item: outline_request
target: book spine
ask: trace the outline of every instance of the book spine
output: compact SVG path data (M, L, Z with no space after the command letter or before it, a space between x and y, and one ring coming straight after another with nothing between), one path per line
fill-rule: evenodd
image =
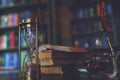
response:
M16 20L15 22L15 14L11 14L11 22L10 20L11 24L10 26L15 26L16 22L15 24Z
M7 42L8 38L6 34L4 34L3 37L4 42L3 43L3 48L6 49L7 49L8 45L7 47Z
M1 27L7 27L8 17L7 15L2 15L1 18Z
M6 5L6 0L1 0L1 7L5 7Z
M14 48L15 46L15 34L12 30L12 32L10 32L10 48Z
M90 17L94 17L95 13L94 15L94 8L92 7L90 7L89 12Z
M84 18L88 18L89 14L87 7L85 10L84 8Z
M109 4L107 4L106 8L106 12L107 14L111 14L112 13L111 8L110 2Z
M3 39L1 34L0 36L0 49L4 48L3 47Z
M13 55L13 67L16 68L18 67L18 52L14 52Z
M81 8L79 11L79 17L81 20L84 16L83 10Z
M17 26L19 22L18 19L19 21L18 17L18 13L13 14L15 15L15 26Z
M9 68L10 67L10 63L9 60L10 62L10 57L8 52L6 52L4 56L5 61L4 64L5 68Z
M63 74L62 68L59 66L51 66L49 67L41 67L41 73L46 74Z
M11 14L8 14L8 18L7 25L9 28L11 25L11 18L12 18Z

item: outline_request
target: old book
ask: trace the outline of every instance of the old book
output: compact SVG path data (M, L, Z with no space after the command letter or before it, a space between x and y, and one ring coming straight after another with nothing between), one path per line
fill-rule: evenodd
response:
M47 67L43 66L45 67L41 67L41 73L44 74L63 74L62 68L59 66L45 66Z
M84 58L85 53L81 54L83 53L73 52L75 53L71 52L58 51L54 50L47 50L43 52L41 52L39 53L39 57L41 66L45 66L49 65L47 66L52 65L59 65L60 66L73 64L76 65L81 65L82 64L85 57Z
M53 50L67 52L71 52L76 53L74 52L83 53L87 52L87 50L83 48L78 48L66 46L60 46L54 45L44 44L40 46L39 47L39 54L40 52L50 49L48 50Z
M80 52L82 53L78 52L69 52L63 51L51 50L47 50L43 52L40 52L39 54L39 58L42 59L46 59L50 58L55 59L78 59L82 58L83 55L85 55L85 53Z
M45 66L56 65L61 66L74 64L75 65L80 65L84 62L81 60L76 60L62 59L42 59L40 60L40 64L41 66Z

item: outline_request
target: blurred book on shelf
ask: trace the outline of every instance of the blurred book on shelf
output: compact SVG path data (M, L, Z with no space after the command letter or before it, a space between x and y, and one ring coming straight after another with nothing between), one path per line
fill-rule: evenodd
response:
M13 69L13 70L18 68L18 53L14 51L15 52L5 52L5 53L0 55L0 65L1 69L4 69L2 70L7 69L5 70L9 69L7 70L12 69Z

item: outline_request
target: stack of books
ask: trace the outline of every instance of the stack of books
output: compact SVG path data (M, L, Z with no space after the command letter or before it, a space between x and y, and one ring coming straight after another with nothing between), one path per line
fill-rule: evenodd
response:
M63 79L68 80L66 79L71 80L71 79L74 80L74 79L77 80L81 79L79 77L79 69L83 67L84 63L84 61L85 57L84 57L87 51L85 49L77 48L63 46L49 45L43 45L39 47L39 56L41 68L41 74L43 74L42 78L44 79L42 80L65 80Z

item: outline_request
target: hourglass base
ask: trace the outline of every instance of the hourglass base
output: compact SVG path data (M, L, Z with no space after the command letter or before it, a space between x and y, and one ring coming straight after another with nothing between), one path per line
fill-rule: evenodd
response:
M23 71L20 76L20 80L42 80L40 79L41 77L40 65L34 63L32 64L31 64L30 68L32 68L27 71Z

